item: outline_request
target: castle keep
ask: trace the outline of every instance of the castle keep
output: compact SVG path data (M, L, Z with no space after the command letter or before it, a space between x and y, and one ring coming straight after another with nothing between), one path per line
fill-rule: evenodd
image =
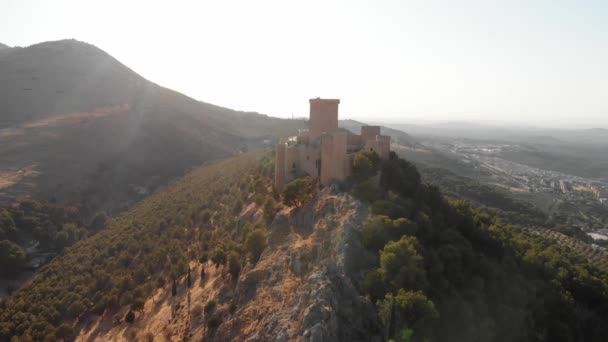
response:
M362 126L360 135L354 134L347 130L338 128L338 113L339 99L323 99L318 98L309 100L310 104L309 129L299 130L298 135L290 138L284 143L277 145L275 160L275 188L281 190L285 184L296 178L307 175L319 179L324 186L333 181L342 181L352 174L353 155L357 152L362 150L375 151L383 160L388 157L390 150L390 136L380 135L380 126Z

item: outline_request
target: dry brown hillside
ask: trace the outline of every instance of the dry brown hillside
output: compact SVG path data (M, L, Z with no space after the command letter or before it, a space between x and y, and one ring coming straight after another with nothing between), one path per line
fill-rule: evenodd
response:
M256 265L247 264L237 280L233 280L223 265L217 268L210 263L205 264L206 274L204 279L199 278L201 264L191 263L194 284L189 290L184 281L179 283L177 296L172 298L170 285L160 289L153 298L148 299L141 314L137 314L134 324L113 322L113 317L96 317L82 323L77 341L201 341L382 341L382 329L372 304L358 293L351 282L349 273L355 263L359 264L374 260L362 246L354 234L367 214L367 208L347 194L325 189L319 193L311 203L300 209L286 208L279 212L272 223L269 244ZM259 220L263 211L252 203L241 212L240 219ZM126 307L115 316L125 317ZM210 302L216 303L212 309Z

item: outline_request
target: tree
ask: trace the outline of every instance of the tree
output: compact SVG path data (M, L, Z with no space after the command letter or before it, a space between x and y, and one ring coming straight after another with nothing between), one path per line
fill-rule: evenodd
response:
M426 285L426 278L424 269L422 263L423 259L418 250L420 248L416 238L412 236L403 236L399 241L389 242L380 253L380 272L385 283L394 289L405 288L421 289Z
M407 291L401 288L396 295L388 293L383 300L378 302L379 314L388 331L389 338L393 338L397 342L402 342L414 340L419 341L427 340L432 331L433 324L438 320L439 316L434 304L421 291Z
M233 278L233 279L237 279L241 269L240 258L240 257L239 253L235 251L231 251L228 256L229 271Z
M132 323L134 321L135 317L135 315L133 311L131 310L129 310L127 314L125 316L125 321L128 323Z
M191 286L191 270L192 269L188 268L187 275L187 285L189 289Z
M143 312L145 304L145 299L139 296L138 296L134 298L132 303L131 306L131 310L138 312Z
M267 243L266 244L267 235L265 231L261 228L256 228L249 232L246 237L245 244L246 251L248 252L250 262L255 263L258 261L263 251L266 247Z
M363 150L355 154L353 158L353 176L359 181L367 179L375 174L377 171L381 161L379 155L374 151L367 151Z
M308 200L312 196L313 190L313 179L309 176L304 177L296 179L286 185L283 191L283 201L286 205L291 206L295 206L299 207Z
M421 178L415 166L405 160L401 159L392 151L388 159L383 163L381 171L380 184L387 190L392 190L405 197L413 197L418 189L421 182Z
M17 232L15 223L12 217L8 211L4 209L0 209L0 239L9 239L7 238L14 239L16 236Z
M2 240L0 243L0 273L9 274L13 274L21 269L25 265L26 259L26 254L24 250L18 245L10 241L6 240Z
M83 303L79 300L75 300L68 308L68 313L70 317L75 318L82 314L86 308Z
M376 201L382 197L382 191L372 179L367 179L358 182L353 188L353 195L359 199L369 202L372 202Z
M213 253L211 257L212 262L218 267L226 263L226 253L223 248L219 247L217 247L213 252Z
M205 276L205 269L204 265L201 265L201 280L203 280Z
M174 278L172 285L172 296L175 297L177 293L177 286L176 281Z
M91 228L95 230L99 230L105 228L107 224L108 218L108 217L105 212L98 212L94 217L91 223Z
M277 206L275 200L270 196L266 196L266 199L263 206L264 218L266 222L271 222L274 218L277 212Z

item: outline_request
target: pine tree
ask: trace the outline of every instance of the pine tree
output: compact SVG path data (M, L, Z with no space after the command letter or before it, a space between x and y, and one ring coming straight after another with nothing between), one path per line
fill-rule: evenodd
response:
M176 280L173 280L172 289L172 296L176 296L177 292L177 287Z
M205 275L205 269L203 264L201 267L201 280L204 279Z
M191 270L192 269L188 268L187 279L187 285L189 289L191 285Z

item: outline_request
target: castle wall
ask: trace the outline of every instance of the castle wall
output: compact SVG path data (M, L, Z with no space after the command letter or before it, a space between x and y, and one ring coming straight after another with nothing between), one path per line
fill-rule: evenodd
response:
M367 140L364 146L364 150L372 152L376 152L376 153L380 154L380 150L381 150L379 141L375 140Z
M330 183L332 176L332 163L331 163L333 152L333 139L332 135L326 134L321 137L321 142L320 146L321 154L321 171L320 178L321 184L326 186Z
M329 132L330 133L338 129L338 106L341 100L333 99L322 99L319 98L315 99L310 99L310 129L309 131L310 141L313 141L325 132Z
M295 146L289 146L291 147L286 147L285 152L285 183L289 182L296 178L299 174L300 166L299 149Z
M281 191L285 184L285 148L286 148L285 144L279 144L276 146L275 165L275 177L274 182L276 190Z
M388 159L388 157L390 153L390 145L391 137L386 135L379 135L377 136L378 144L378 153L381 159Z
M347 154L344 162L345 178L347 178L353 175L353 165L354 155L352 152L351 154Z
M319 170L321 157L319 148L306 145L298 145L299 153L299 162L300 168L302 172L307 174L316 179L319 175Z
M347 137L347 145L360 145L361 143L361 135L358 135L349 133Z
M333 138L332 155L331 159L329 160L332 165L332 179L339 181L343 181L346 177L346 173L345 169L346 165L347 139L347 132L343 131L339 131L332 134Z
M361 140L364 144L365 143L370 140L376 140L376 136L380 135L380 126L362 126L361 129Z

